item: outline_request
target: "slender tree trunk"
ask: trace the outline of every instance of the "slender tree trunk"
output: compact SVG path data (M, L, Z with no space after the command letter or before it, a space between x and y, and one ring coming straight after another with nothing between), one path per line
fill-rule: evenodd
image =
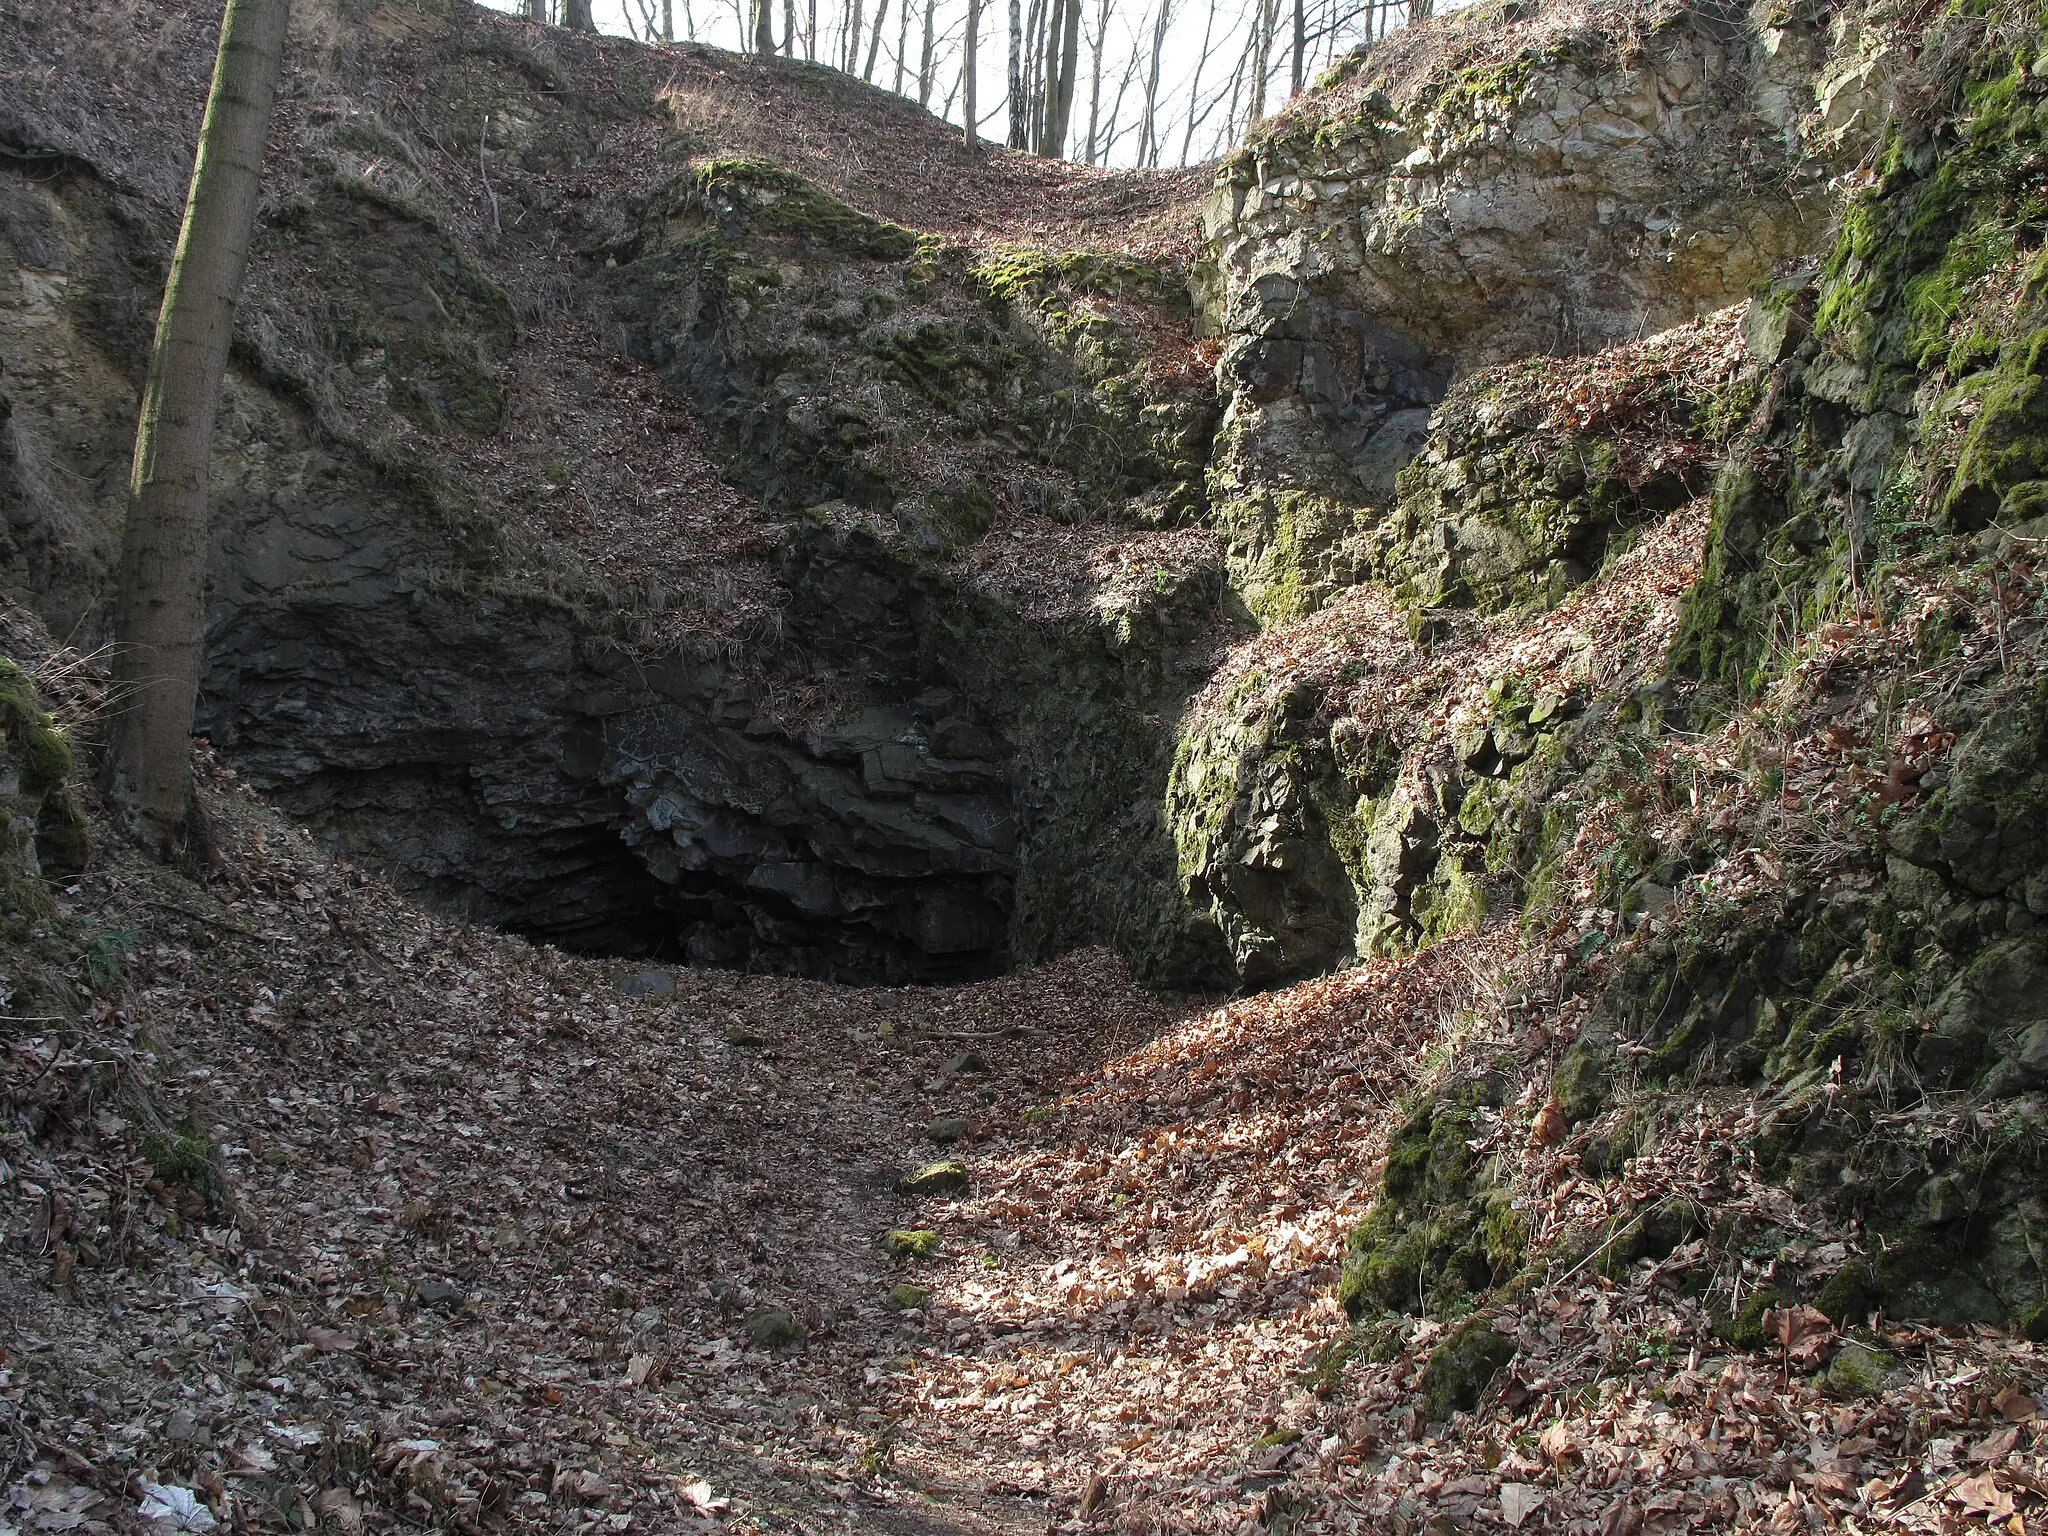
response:
M661 36L664 43L674 43L673 0L662 0L661 17Z
M1412 22L1430 19L1433 15L1433 0L1409 0L1407 11L1407 21Z
M544 24L548 22L548 0L526 0L526 14L528 19Z
M856 73L859 61L859 48L864 29L864 11L861 0L848 0L840 51L842 56L840 66L848 74Z
M1008 135L1008 145L1015 150L1027 147L1024 69L1024 41L1023 18L1020 0L1009 0Z
M1270 64L1270 49L1277 18L1278 0L1258 0L1255 16L1255 30L1251 63L1250 98L1246 122L1247 134L1265 117L1265 83Z
M1306 0L1292 0L1292 54L1290 78L1290 97L1300 94L1304 86L1307 43Z
M1193 135L1198 125L1199 94L1202 76L1211 55L1213 30L1217 7L1216 0L1209 0L1201 48L1197 60L1189 94L1188 116L1178 163L1184 166L1188 164Z
M228 0L178 246L168 276L138 421L115 611L117 695L126 705L113 719L113 796L128 823L146 842L167 852L188 837L191 735L202 663L204 583L208 561L208 485L213 432L258 202L262 166L289 20L289 0Z
M901 0L899 8L899 22L897 43L895 51L895 63L893 91L900 96L904 94L909 36L909 22L911 10L911 0Z
M806 59L816 62L818 21L817 0L807 0L807 18L805 30L805 39Z
M1106 44L1106 34L1110 11L1110 0L1098 0L1097 23L1091 41L1091 73L1088 122L1084 159L1091 166L1097 163L1097 154L1103 58Z
M1051 158L1063 158L1070 117L1078 58L1080 0L1049 0L1040 131L1041 154Z
M965 145L971 152L978 148L977 91L976 86L978 39L981 15L981 0L968 0L961 84L964 123L963 136Z
M1125 67L1113 100L1108 124L1099 154L1100 162L1106 165L1109 161L1111 152L1121 132L1121 108L1131 85L1136 78L1141 54L1134 48L1126 60Z
M588 33L596 33L596 28L592 11L592 0L563 0L563 24L567 29Z
M1155 20L1143 102L1143 111L1137 164L1141 165L1156 164L1158 147L1157 128L1157 101L1164 44L1169 24L1172 0L1159 0Z
M1025 114L1024 145L1036 153L1042 137L1045 40L1044 31L1046 0L1027 0L1024 30L1026 46L1022 77L1023 104Z
M780 50L785 57L793 57L797 33L795 7L795 0L783 0L783 32Z
M918 73L918 102L921 107L928 108L935 79L935 36L936 0L925 0L920 58Z
M1221 131L1221 136L1226 139L1234 131L1239 121L1239 107L1243 86L1249 67L1249 52L1239 58L1236 68L1232 70L1230 102ZM1253 19L1256 28L1256 12Z
M885 31L889 0L878 0L877 10L864 65L861 74L862 80L871 82Z

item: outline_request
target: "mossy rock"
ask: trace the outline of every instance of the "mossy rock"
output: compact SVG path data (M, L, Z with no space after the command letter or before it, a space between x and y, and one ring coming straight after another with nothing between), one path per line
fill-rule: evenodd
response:
M1763 1321L1766 1312L1792 1305L1791 1298L1781 1291L1773 1288L1761 1288L1751 1292L1732 1316L1722 1313L1712 1321L1714 1335L1736 1348L1746 1350L1760 1350L1771 1346L1774 1342Z
M1838 1397L1866 1397L1879 1395L1884 1389L1893 1361L1889 1353L1851 1339L1840 1346L1817 1381L1824 1390Z
M938 1250L940 1239L937 1233L928 1229L892 1229L883 1234L881 1241L883 1247L893 1258L922 1259L932 1256Z
M72 762L68 741L51 716L43 711L34 683L15 662L0 657L0 726L5 732L8 756L17 766L23 790L38 794L63 780L71 772Z
M1527 1226L1505 1192L1489 1188L1484 1167L1468 1145L1478 1134L1479 1111L1499 1104L1499 1085L1489 1078L1466 1083L1416 1111L1398 1131L1388 1153L1379 1197L1370 1216L1352 1232L1337 1296L1352 1318L1383 1312L1454 1315L1519 1267L1528 1241Z
M924 1165L902 1176L896 1185L900 1193L915 1196L928 1196L963 1192L969 1187L970 1179L964 1163L956 1159L935 1162Z
M931 1298L932 1291L929 1287L910 1282L896 1282L890 1286L887 1295L888 1305L893 1309L907 1311L919 1309Z
M743 206L776 233L805 237L875 261L904 261L916 254L917 236L901 226L860 213L812 181L788 169L759 158L735 157L708 160L692 168L685 181L687 198L716 212Z
M1874 1279L1869 1264L1859 1260L1845 1265L1827 1280L1811 1303L1840 1329L1861 1323L1878 1302Z
M1448 1420L1454 1412L1472 1410L1492 1378L1515 1357L1519 1349L1514 1339L1496 1331L1489 1318L1475 1317L1458 1326L1432 1351L1425 1362L1420 1384L1425 1418L1433 1423Z
M797 1346L805 1342L807 1337L805 1331L792 1313L786 1309L769 1307L760 1309L748 1316L743 1325L744 1331L753 1342L763 1348L774 1349Z

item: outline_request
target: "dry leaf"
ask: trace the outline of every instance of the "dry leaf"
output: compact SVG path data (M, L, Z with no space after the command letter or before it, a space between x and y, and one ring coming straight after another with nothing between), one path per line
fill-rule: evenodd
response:
M2035 1400L2014 1387L2008 1386L1997 1395L1993 1402L1996 1409L2008 1422L2017 1424L2032 1421L2037 1415L2037 1406Z
M1803 1305L1791 1308L1766 1310L1762 1320L1765 1328L1772 1333L1791 1361L1802 1364L1816 1363L1835 1334L1834 1326L1825 1314L1810 1306Z
M1989 1470L1958 1484L1950 1491L1949 1497L1961 1503L1968 1512L1982 1514L1993 1520L2002 1519L2014 1513L2015 1505L2011 1494L1999 1487L1995 1472Z
M1549 1426L1539 1435L1538 1446L1540 1454L1552 1464L1562 1467L1580 1454L1566 1425L1560 1421Z
M658 1386L666 1374L665 1363L661 1356L649 1353L635 1353L630 1357L624 1380L626 1385L637 1387L644 1386L651 1387Z
M1532 1124L1530 1135L1530 1145L1540 1148L1549 1148L1563 1141L1568 1131L1566 1119L1556 1099L1552 1098L1543 1105Z
M353 1335L337 1330L319 1327L306 1329L305 1339L318 1351L325 1354L343 1353L354 1349L357 1342Z
M2002 1460L2013 1452L2019 1440L2021 1431L2017 1425L2009 1426L1982 1442L1970 1452L1970 1460L1979 1464L1988 1464Z
M678 1494L690 1507L710 1515L722 1511L729 1507L729 1499L716 1495L712 1486L708 1481L697 1479L678 1484Z
M1518 1529L1529 1516L1542 1506L1545 1497L1542 1490L1532 1485L1510 1482L1501 1484L1500 1496L1503 1518L1510 1527Z

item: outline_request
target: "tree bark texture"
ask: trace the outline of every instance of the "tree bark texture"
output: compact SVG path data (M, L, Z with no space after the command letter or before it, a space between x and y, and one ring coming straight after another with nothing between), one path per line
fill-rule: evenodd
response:
M918 78L918 104L928 109L935 80L935 38L936 0L925 0ZM970 26L974 10L970 6ZM972 49L971 37L967 46Z
M978 36L980 24L981 0L968 0L961 84L964 124L963 136L966 147L973 151L978 145L978 132L976 79Z
M116 804L146 841L170 849L182 839L190 793L191 732L202 662L204 582L208 560L208 483L213 432L259 198L261 171L289 22L289 0L229 0L178 243L168 277L139 416L115 610L117 694L126 702L114 719L112 763Z
M1028 110L1025 99L1024 28L1021 0L1009 0L1008 147L1023 150L1028 144L1026 133Z
M887 20L889 0L879 0L861 75L863 80L871 83L881 47Z
M568 29L589 33L596 32L591 0L563 0L563 23Z

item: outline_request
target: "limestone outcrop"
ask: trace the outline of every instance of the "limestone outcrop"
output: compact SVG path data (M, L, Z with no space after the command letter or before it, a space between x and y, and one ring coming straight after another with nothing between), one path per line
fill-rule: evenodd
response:
M1835 141L1815 122L1812 91L1827 40L1815 20L1785 19L1754 28L1684 7L1601 6L1586 12L1479 8L1342 65L1330 86L1300 102L1223 165L1203 222L1209 242L1207 317L1224 339L1225 416L1212 468L1211 493L1233 571L1256 611L1282 617L1306 611L1338 575L1295 590L1285 572L1316 567L1328 548L1393 509L1398 471L1422 449L1435 408L1454 379L1519 358L1592 352L1684 324L1739 300L1781 260L1813 251L1825 231Z

